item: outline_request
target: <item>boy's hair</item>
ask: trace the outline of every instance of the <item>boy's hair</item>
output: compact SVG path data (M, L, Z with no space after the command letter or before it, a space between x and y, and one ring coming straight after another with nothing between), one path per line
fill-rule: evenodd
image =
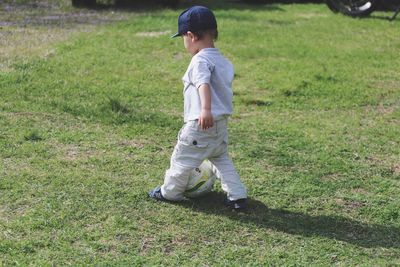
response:
M192 33L199 39L203 39L206 35L210 35L213 39L215 42L218 38L218 30L216 27L215 29L201 30Z

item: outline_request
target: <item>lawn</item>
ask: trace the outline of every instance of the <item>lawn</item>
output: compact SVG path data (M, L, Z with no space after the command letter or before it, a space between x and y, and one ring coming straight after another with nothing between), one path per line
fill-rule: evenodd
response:
M218 2L211 4L218 19L220 36L216 45L235 66L234 99L235 112L230 121L230 154L248 190L251 204L247 213L234 213L223 206L224 195L218 183L214 192L206 197L179 204L160 203L147 198L146 192L162 182L182 120L182 76L190 60L181 40L168 38L176 31L177 17L183 8L130 11L112 10L78 11L70 7L62 7L63 18L74 18L62 24L52 24L50 15L43 23L41 11L32 20L40 23L19 24L25 14L12 15L15 10L1 13L0 88L0 265L71 266L159 266L398 266L400 261L400 41L400 21L389 22L383 18L391 13L377 12L367 19L354 19L331 13L324 4L279 4L247 5L235 2ZM74 14L89 15L89 19L81 21Z

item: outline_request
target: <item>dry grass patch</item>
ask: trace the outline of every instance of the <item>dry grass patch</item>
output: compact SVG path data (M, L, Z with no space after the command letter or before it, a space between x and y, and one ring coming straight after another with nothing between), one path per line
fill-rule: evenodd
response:
M85 10L81 10L60 6L49 1L41 1L31 4L0 3L0 72L8 72L13 71L12 64L15 61L37 56L46 58L56 53L51 47L54 44L68 40L74 35L93 31L99 27L97 26L125 20L136 15L128 12L115 12L111 10L97 11Z
M129 140L122 140L118 142L118 145L124 147L130 147L140 149L142 149L149 145L153 144L153 141L144 139L133 139Z
M57 29L27 28L23 29L16 27L7 27L6 29L9 33L6 38L0 38L0 45L2 48L0 51L0 72L9 72L13 70L12 65L13 62L34 56L39 56L45 58L47 58L55 54L55 50L50 48L49 45L64 41L70 38L72 34L77 33L90 31L90 27L85 27L73 29Z
M393 171L396 176L400 176L400 163L396 163L398 164L395 164L392 168Z
M311 19L315 18L328 17L328 15L327 14L317 13L299 13L298 12L297 17L305 19Z
M168 30L166 31L162 31L146 32L140 32L136 34L136 36L143 37L157 37L165 35L170 35L171 33L172 32Z
M335 200L336 204L337 204L343 208L347 211L355 210L360 208L364 207L365 204L359 201L353 200L337 199Z

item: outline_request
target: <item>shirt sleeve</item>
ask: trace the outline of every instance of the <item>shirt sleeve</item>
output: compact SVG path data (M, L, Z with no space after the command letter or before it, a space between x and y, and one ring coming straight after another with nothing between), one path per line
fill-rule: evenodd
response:
M192 77L192 81L196 88L198 88L203 84L210 84L211 74L214 68L211 64L204 60L200 60L196 62L195 62L193 66Z

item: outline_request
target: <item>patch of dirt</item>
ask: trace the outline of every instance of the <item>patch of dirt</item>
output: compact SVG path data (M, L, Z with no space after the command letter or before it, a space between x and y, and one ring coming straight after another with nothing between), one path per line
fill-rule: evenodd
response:
M153 143L152 142L148 140L140 139L136 140L122 140L117 144L123 147L131 147L139 149L143 149L144 147L149 145Z
M31 1L27 4L21 4L14 0L6 2L0 1L0 72L8 72L12 71L12 63L16 60L34 56L42 56L46 58L51 54L48 50L51 45L68 39L74 34L93 31L97 26L125 20L131 17L136 16L135 13L123 11L116 11L108 9L100 10L78 9L62 6L57 4L53 1L48 0L36 1ZM66 4L71 2L65 0Z
M351 192L351 193L362 194L367 195L368 193L365 189L359 188L354 188L356 189L352 189Z
M339 180L341 175L339 174L341 173L335 172L333 173L329 173L321 177L321 180L326 181L334 181Z
M139 250L141 255L145 254L152 249L154 245L152 244L156 243L155 238L153 237L143 237L141 241L140 249Z
M370 155L366 157L366 160L369 162L370 166L379 166L384 164L384 161L376 156L372 155Z
M86 144L87 145L69 144L64 144L57 142L52 142L52 144L54 151L58 151L59 157L62 161L63 160L67 162L72 162L76 161L85 160L92 157L95 157L101 153L101 151L100 151L94 147L91 147Z
M392 167L393 172L396 176L400 176L400 163L396 164Z
M308 19L314 18L317 17L325 17L329 16L327 14L311 13L299 13L297 16L301 18Z
M77 159L79 152L79 147L75 145L70 145L66 147L65 155L65 159L69 161L75 161Z
M398 80L388 79L390 80L382 80L374 82L373 85L374 87L386 90L396 90L398 89L400 85L400 81ZM395 78L396 76L396 74L392 74L394 75Z
M353 210L358 209L364 206L364 203L360 202L361 201L351 200L337 199L335 200L336 204L337 204L342 207L346 210L349 211Z
M2 175L6 176L10 176L16 173L21 172L31 172L31 167L28 160L24 161L20 161L16 159L11 157L12 158L4 158L2 162L3 162L3 168Z
M377 106L377 110L380 114L385 115L389 115L393 113L396 109L394 106L388 106L390 107L385 106L382 104L381 104Z
M174 53L174 59L179 60L180 60L184 59L185 55L185 54L181 52L176 52L178 53Z
M169 31L152 32L140 32L136 34L136 36L143 37L157 37L165 35L171 34L171 31L167 30Z
M86 25L97 25L122 20L127 18L128 14L127 12L116 12L112 10L100 10L78 9L68 8L62 7L51 1L40 1L24 4L19 4L14 1L12 2L4 3L0 3L0 26L30 27L35 26L70 27Z
M190 241L187 237L183 236L174 236L170 241L169 239L169 243L164 246L162 250L165 255L170 255L176 250L180 247L190 246L191 242Z

